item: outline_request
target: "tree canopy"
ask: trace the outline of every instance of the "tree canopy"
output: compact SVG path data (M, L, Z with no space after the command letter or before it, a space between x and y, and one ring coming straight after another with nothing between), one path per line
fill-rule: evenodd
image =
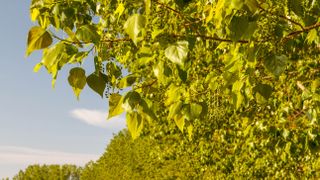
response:
M78 180L80 179L81 171L82 169L74 165L70 165L64 164L66 165L31 165L27 167L24 171L21 170L18 174L13 177L13 180L45 180L43 179L52 180L58 180L56 179L63 180Z
M158 156L176 158L184 152L194 152L201 165L198 171L220 172L222 177L319 177L319 160L320 136L319 131L320 109L320 32L320 0L289 0L285 1L269 0L130 0L33 0L30 7L31 19L38 24L29 30L26 55L39 49L43 50L42 60L35 66L34 70L44 67L52 76L53 85L60 70L67 65L73 66L67 79L77 99L86 85L102 97L109 98L109 118L125 112L128 129L133 139L145 136L155 139L159 148L164 147L161 143L169 139L174 141L159 152ZM82 67L83 61L94 61L95 72L90 72Z

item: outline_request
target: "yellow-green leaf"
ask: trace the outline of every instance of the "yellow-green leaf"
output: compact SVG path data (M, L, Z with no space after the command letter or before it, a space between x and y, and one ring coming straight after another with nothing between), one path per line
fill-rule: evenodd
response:
M124 6L124 4L123 3L119 3L119 4L115 12L113 13L118 14L118 21L120 17L123 13L125 9Z
M40 14L40 12L37 8L34 8L30 9L30 19L33 21L35 21Z
M28 56L35 50L46 48L52 44L52 38L50 34L44 29L40 27L36 26L31 28L28 34L27 47L26 55Z
M151 0L144 0L145 4L145 11L148 16L150 14L151 4Z
M76 37L80 40L86 43L97 43L100 39L100 37L95 26L91 25L84 25L77 29L76 33Z
M40 61L40 63L36 64L33 69L34 72L38 72L42 66L43 65Z
M319 40L319 36L317 35L318 31L315 29L311 29L313 30L309 31L308 36L307 34L306 41L309 43L307 44L311 44L316 41Z
M176 124L177 125L181 132L183 132L184 127L185 123L185 117L182 115L176 115L174 118L174 120Z
M125 32L126 32L135 44L137 44L139 40L139 38L138 40L139 34L144 27L145 25L145 17L143 15L137 14L133 14L135 15L130 16L126 22L125 21L124 28Z
M109 95L109 111L107 120L108 119L109 119L115 116L122 114L124 111L122 107L123 102L123 98L120 94L116 93Z
M181 111L183 103L180 101L179 101L175 103L170 106L168 118L169 119L173 118L175 116Z
M136 112L131 112L133 113L128 113L126 117L127 126L129 131L130 132L133 139L136 139L140 134L142 130L143 126L143 119L141 115L140 115Z
M202 111L202 107L201 105L196 103L192 103L190 106L191 117L194 118L195 118L199 117Z
M77 68L74 68L69 71L69 75L68 80L69 84L72 88L74 92L75 96L76 94L77 99L79 99L79 96L82 90L85 86L86 85L86 81L85 70L79 67L75 67Z
M168 59L174 63L181 65L183 65L187 57L189 51L188 46L188 41L179 41L174 44L167 47L165 51L165 55Z

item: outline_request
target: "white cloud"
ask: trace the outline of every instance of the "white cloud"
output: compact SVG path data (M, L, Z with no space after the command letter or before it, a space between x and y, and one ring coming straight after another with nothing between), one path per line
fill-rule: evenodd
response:
M76 119L78 119L87 124L99 127L112 129L116 132L124 128L125 128L125 120L124 116L120 116L114 117L109 120L107 120L108 113L104 111L97 110L93 110L81 108L82 109L75 109L70 112L71 116Z
M39 149L30 148L26 147L10 146L0 146L0 177L12 177L13 175L18 173L20 169L25 169L28 165L37 164L72 164L80 166L84 166L88 162L91 160L96 161L99 157L99 155L92 154L74 153L65 152Z
M36 149L24 147L10 146L0 146L0 164L35 164L33 163L42 164L63 164L67 163L72 164L83 165L89 161L98 159L99 155L90 154L72 153L57 151Z

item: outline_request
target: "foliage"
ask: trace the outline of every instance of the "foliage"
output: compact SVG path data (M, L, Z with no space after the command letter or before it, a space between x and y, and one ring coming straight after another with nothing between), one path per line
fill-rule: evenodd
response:
M226 178L245 177L259 178L268 177L290 177L294 178L309 177L319 177L319 162L320 136L319 132L320 112L320 42L319 37L320 17L320 0L294 0L283 1L267 0L202 0L198 1L172 0L132 0L128 1L114 0L33 0L31 6L31 18L39 24L31 28L28 39L27 55L38 49L43 49L42 61L36 67L44 66L53 77L53 85L60 69L67 64L73 64L78 69L70 71L69 82L77 97L86 84L101 96L109 97L110 117L126 112L129 131L134 139L140 136L154 138L156 143L160 148L162 142L172 137L172 146L164 146L159 156L177 158L186 152L193 153L199 163L188 162L198 174L209 174ZM94 57L95 71L88 75L81 66L84 60L91 52ZM129 89L128 93L120 93L124 88ZM59 40L50 42L52 38Z
M140 138L135 142L132 141L132 139L127 131L123 131L116 136L114 138L108 146L105 153L100 158L97 162L92 162L87 164L82 174L81 179L85 179L89 180L100 179L144 179L143 173L150 171L146 168L150 168L153 166L148 162L152 161L148 152L152 146L150 142Z
M195 166L191 164L187 164L189 159L193 156L187 156L177 157L174 159L168 159L162 160L158 157L159 149L155 149L157 141L144 136L133 141L127 130L124 130L114 137L114 138L108 146L105 152L97 162L91 162L87 164L82 173L81 179L92 180L115 179L119 180L132 179L165 179L177 177L184 179L187 179L190 175L195 176L197 172L194 168ZM169 142L164 144L169 145Z
M21 170L18 174L13 177L13 180L41 180L45 179L50 180L58 180L56 179L63 180L69 179L72 180L79 180L80 178L81 172L81 168L78 167L74 165L30 165L23 171Z

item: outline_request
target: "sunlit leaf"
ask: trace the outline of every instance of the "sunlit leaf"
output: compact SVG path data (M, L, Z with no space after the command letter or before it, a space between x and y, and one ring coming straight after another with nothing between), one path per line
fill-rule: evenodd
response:
M33 70L34 72L38 72L43 65L41 62L35 65Z
M124 6L124 4L123 3L119 3L117 8L115 12L113 13L118 14L118 21L120 17L123 13L125 9Z
M26 55L29 56L34 50L43 49L51 45L52 43L52 38L50 34L44 29L40 27L36 26L35 26L31 28L28 34L27 47Z
M314 29L310 31L309 32L307 36L306 41L309 43L307 44L311 44L316 41L319 40L319 36L317 35L318 31L315 29Z
M141 115L140 116L137 112L133 112L131 113L127 113L126 117L127 125L128 129L131 134L132 138L135 139L139 136L141 132L143 127L144 121Z
M115 116L122 114L124 111L122 107L123 99L123 98L120 94L116 93L114 93L109 96L109 111L107 120L108 119L109 119Z
M173 117L175 118L174 119L175 123L181 132L183 132L185 123L185 117L182 115L177 115Z
M175 103L170 106L168 118L170 119L177 115L179 113L180 113L183 103L180 101L179 101Z
M38 8L31 8L30 11L30 18L32 21L36 21L37 18L40 14L40 12Z
M137 14L133 14L135 15L130 16L127 21L126 21L124 25L124 29L125 31L136 45L137 45L138 41L139 34L144 27L145 25L145 17L143 15Z
M77 29L76 33L76 37L80 40L86 43L97 43L99 41L100 37L98 33L97 32L97 28L96 30L95 26L91 25L84 25Z
M188 41L179 41L167 47L165 51L165 55L168 59L174 63L178 64L179 65L183 65L187 57L189 51L188 46Z

